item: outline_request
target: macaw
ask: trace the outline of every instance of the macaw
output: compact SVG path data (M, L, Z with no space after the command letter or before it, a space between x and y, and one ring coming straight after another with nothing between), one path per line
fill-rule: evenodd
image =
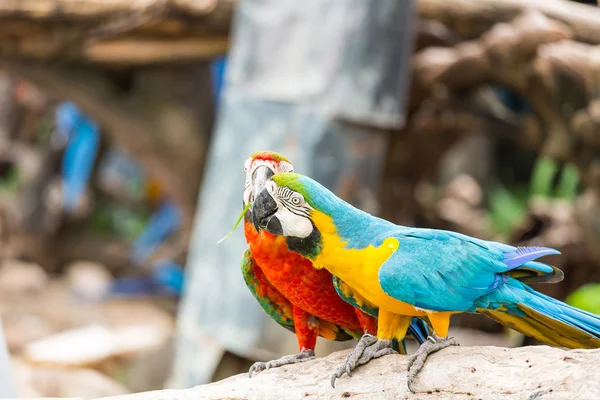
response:
M377 309L363 299L359 299L350 304L341 298L348 290L342 281L334 277L326 270L313 268L311 261L294 252L289 251L285 238L274 235L263 230L259 232L254 226L251 212L249 209L244 216L244 232L249 248L244 254L242 261L242 272L247 285L266 313L282 326L296 333L300 353L267 362L257 362L250 368L249 375L266 369L313 359L317 337L321 336L331 340L343 341L362 337L364 333L375 333L377 328L376 317ZM265 182L274 174L293 171L293 166L285 157L273 152L256 152L247 160L244 167L246 176L243 200L245 206L254 199L254 194L262 192ZM421 343L425 340L428 331L424 322L415 319L410 328L411 335ZM377 345L365 350L374 358L391 353L392 349L387 347L379 349ZM349 361L350 365L359 365L362 361L358 357ZM367 340L376 341L374 336L367 334ZM400 351L406 351L402 341Z
M557 268L534 260L543 256L560 253L556 250L542 247L516 247L496 242L482 240L450 231L399 226L359 210L340 199L317 182L303 175L292 173L280 173L271 177L252 205L253 222L257 228L285 237L288 248L310 259L316 269L324 268L341 279L357 294L379 307L377 336L379 340L403 339L411 317L427 316L434 332L431 341L426 341L409 360L408 385L414 392L413 381L430 353L458 343L448 336L451 315L466 312L483 314L513 329L551 345L573 348L600 348L600 317L568 305L534 290L526 284L533 282L559 282L564 274Z

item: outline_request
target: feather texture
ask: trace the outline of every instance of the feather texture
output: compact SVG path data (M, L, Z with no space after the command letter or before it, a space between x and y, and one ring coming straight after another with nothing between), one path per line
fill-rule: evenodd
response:
M504 254L503 261L508 268L512 269L522 265L530 261L532 261L544 256L551 255L560 254L559 251L551 248L541 247L517 247L516 251Z

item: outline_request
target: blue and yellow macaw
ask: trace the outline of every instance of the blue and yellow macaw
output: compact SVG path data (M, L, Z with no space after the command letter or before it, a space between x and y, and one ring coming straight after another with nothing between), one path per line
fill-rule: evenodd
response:
M312 260L315 268L325 268L348 285L347 297L362 297L379 307L377 336L379 340L403 339L412 317L427 317L436 333L409 360L409 388L413 391L412 382L430 353L458 343L447 336L452 314L468 312L483 314L511 328L551 345L573 348L600 348L600 317L573 307L534 290L526 283L539 282L558 282L564 277L560 269L534 260L546 255L559 254L557 250L540 247L517 247L479 239L448 231L399 226L359 210L340 199L317 182L303 175L290 172L273 175L252 206L253 222L257 227L285 237L289 248Z

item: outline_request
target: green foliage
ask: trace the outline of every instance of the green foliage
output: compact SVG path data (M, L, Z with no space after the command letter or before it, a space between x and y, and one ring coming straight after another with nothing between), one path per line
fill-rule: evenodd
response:
M544 156L540 156L535 166L530 186L530 191L532 196L552 197L570 200L574 199L577 193L579 186L579 175L577 169L571 164L567 164L560 170L558 164L548 157ZM556 188L554 188L554 183L558 173L559 174Z
M218 241L217 244L219 244L233 234L240 223L244 217L244 216L251 206L252 204L250 201L243 209L236 222L231 232L230 232Z
M558 170L558 165L552 160L550 158L541 156L538 159L534 168L533 174L530 185L530 193L534 196L539 196L550 197L554 179Z
M21 183L20 177L20 173L19 169L15 166L8 171L5 177L0 179L0 192L12 192L16 191L19 187Z
M505 235L509 234L524 216L527 211L528 204L532 197L538 196L540 197L573 200L579 191L579 174L574 165L566 164L561 170L558 164L548 157L542 156L537 160L530 183L529 190L517 187L508 189L498 182L492 186L490 197L490 217L493 231L498 234ZM558 181L555 186L557 175Z
M36 128L35 135L35 140L39 146L46 146L50 143L50 139L54 131L54 128L51 117L45 118L40 122Z
M524 216L527 210L528 194L526 190L517 188L509 191L500 183L498 182L492 186L490 198L490 217L492 229L496 234L506 235L513 231L516 225L518 225Z
M558 186L555 193L556 197L568 200L574 200L575 197L579 188L579 173L574 165L568 164L564 168L559 181Z
M600 315L600 283L590 283L582 286L567 297L566 303L574 307L596 314Z
M100 233L108 235L117 235L128 243L132 243L142 232L146 225L150 214L146 211L134 211L118 205L109 203L101 203L96 208L91 218L91 222L93 230Z

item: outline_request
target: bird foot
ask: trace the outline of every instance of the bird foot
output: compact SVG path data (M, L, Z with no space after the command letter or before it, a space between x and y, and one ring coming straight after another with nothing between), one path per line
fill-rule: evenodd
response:
M291 355L284 356L278 359L265 362L257 362L252 365L249 370L249 377L251 378L253 373L258 372L272 368L282 367L281 366L299 363L309 361L315 358L314 350L302 350L300 353Z
M460 346L457 340L453 338L442 338L439 336L434 334L433 336L429 336L425 342L420 346L416 353L409 357L407 366L408 372L407 382L409 390L413 393L415 393L414 384L416 377L423 367L428 356L433 353L450 346Z
M391 340L381 339L369 334L365 334L361 338L352 353L348 357L345 363L337 368L331 379L331 386L335 388L335 381L346 373L348 376L352 376L352 372L357 366L365 364L371 360L382 356L396 353L392 348L392 344Z

